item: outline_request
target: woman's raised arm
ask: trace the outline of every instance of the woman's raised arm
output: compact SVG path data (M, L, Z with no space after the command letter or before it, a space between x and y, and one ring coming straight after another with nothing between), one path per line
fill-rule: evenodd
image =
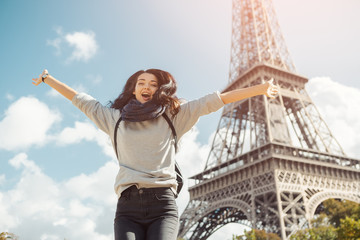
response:
M246 88L238 89L223 93L219 94L224 104L226 104L238 101L255 96L259 95L263 95L263 94L271 98L275 98L278 93L278 88L277 86L273 84L273 79L272 79L262 84L261 84Z
M32 80L34 85L37 86L41 83L43 82L47 84L51 87L57 91L62 95L71 101L72 101L73 97L78 93L76 91L67 85L54 78L53 76L49 75L47 70L45 69L42 74L39 75L39 78L33 78ZM43 76L47 76L46 75L48 76L43 79Z

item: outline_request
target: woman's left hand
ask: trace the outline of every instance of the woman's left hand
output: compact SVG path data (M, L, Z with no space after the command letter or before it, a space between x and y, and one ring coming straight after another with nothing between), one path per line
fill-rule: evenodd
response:
M270 98L272 99L276 98L276 97L278 94L279 89L278 86L274 85L273 80L274 80L273 78L271 79L265 83L266 88L265 95Z

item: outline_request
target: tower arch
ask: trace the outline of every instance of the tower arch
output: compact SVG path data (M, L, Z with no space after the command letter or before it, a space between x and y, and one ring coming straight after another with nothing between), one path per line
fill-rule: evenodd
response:
M198 211L194 214L194 218L189 223L187 226L181 225L180 228L180 236L183 233L192 233L190 239L195 239L197 240L206 239L219 229L224 226L230 223L238 223L251 228L251 221L250 223L251 215L251 206L247 203L241 200L237 199L229 199L225 201L221 201L213 203L205 208L198 208Z
M342 199L352 201L360 204L360 193L358 194L350 194L345 192L335 191L323 191L325 192L320 192L315 194L309 199L308 203L308 207L309 219L313 219L316 210L319 205L326 200L331 199Z

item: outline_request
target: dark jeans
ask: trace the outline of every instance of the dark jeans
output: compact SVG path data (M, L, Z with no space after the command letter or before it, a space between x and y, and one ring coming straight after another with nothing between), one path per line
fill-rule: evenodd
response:
M176 240L178 231L178 212L173 191L169 188L149 188L137 189L135 185L124 191L118 201L114 224L115 240Z

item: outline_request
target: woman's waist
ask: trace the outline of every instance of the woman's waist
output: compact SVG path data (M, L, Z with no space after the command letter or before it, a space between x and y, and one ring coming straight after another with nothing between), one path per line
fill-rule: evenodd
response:
M170 187L161 187L143 188L139 188L135 185L132 185L132 186L126 189L121 193L121 197L130 198L140 198L138 197L151 199L154 198L158 198L161 196L168 196L172 198L176 196L173 189Z
M135 185L132 185L123 191L122 194L152 194L168 192L170 190L171 192L171 187L155 187L147 188L143 187L139 188Z
M148 181L140 181L137 179L138 181L132 181L129 179L121 179L121 178L116 181L114 188L119 198L123 193L123 192L127 190L131 192L134 192L149 193L163 192L164 190L171 189L172 192L176 193L177 185L176 179L175 178L167 179L163 179L163 181L149 181L149 179L145 179Z

